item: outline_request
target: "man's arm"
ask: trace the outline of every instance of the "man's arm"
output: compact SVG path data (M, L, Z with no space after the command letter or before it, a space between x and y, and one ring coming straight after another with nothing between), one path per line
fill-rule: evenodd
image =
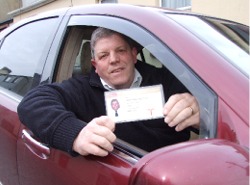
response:
M19 118L23 124L27 126L43 143L47 144L52 147L60 149L69 153L73 154L72 147L74 140L80 131L86 124L82 121L76 118L75 114L66 108L73 106L68 99L72 98L70 94L67 94L61 86L56 84L52 85L47 85L39 86L31 90L23 99L19 105L17 110L18 112Z
M27 126L41 141L52 147L65 151L72 155L77 155L77 153L83 155L94 154L92 155L104 156L113 150L112 143L115 141L116 137L113 132L116 124L109 118L105 116L101 116L93 119L88 123L84 122L76 117L75 113L80 110L79 114L87 115L88 113L84 96L81 90L82 81L77 84L77 81L71 79L70 81L66 81L61 84L55 84L40 86L30 91L24 98L18 107L18 111L19 117L23 124Z

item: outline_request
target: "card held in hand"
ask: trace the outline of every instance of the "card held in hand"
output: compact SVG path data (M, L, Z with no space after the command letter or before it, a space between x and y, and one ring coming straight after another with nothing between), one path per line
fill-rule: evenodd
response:
M162 85L156 85L150 86L145 87L135 88L120 90L109 91L105 92L105 100L106 110L107 116L111 117L116 123L131 122L141 120L145 120L161 118L163 117L163 107L165 102Z

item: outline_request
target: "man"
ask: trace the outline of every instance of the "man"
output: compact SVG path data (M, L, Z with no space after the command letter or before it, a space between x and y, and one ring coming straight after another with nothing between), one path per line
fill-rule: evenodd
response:
M73 155L87 155L91 154L99 156L105 156L114 149L112 143L118 137L145 150L150 151L163 146L187 140L189 139L189 131L187 128L191 126L199 127L199 110L197 101L175 77L168 71L164 68L160 70L137 61L137 51L130 40L125 36L113 31L103 28L98 28L92 35L91 41L92 59L93 70L88 76L79 76L65 81L60 84L55 83L47 85L39 86L29 92L23 99L18 108L19 119L38 137L45 143L52 147L65 151ZM108 90L122 89L161 84L162 82L167 102L164 106L164 119L117 124L117 126L111 118L105 116L104 92Z

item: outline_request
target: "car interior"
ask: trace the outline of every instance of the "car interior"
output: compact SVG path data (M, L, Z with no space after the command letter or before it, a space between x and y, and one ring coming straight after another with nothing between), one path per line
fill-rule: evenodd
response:
M88 74L90 71L92 66L90 60L91 62L91 57L90 38L92 33L95 28L96 27L86 27L82 28L78 27L73 27L67 32L68 36L67 39L64 41L63 48L64 46L61 56L58 68L58 72L55 77L54 75L55 80L54 81L60 82L72 76L79 74ZM135 45L138 49L138 61L145 62L154 66L158 68L161 68L162 66L161 62L154 57L147 49L138 44Z

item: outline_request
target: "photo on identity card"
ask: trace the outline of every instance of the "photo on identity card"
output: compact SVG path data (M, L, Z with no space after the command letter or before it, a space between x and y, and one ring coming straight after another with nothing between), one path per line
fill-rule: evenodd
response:
M105 92L105 98L106 112L108 116L114 119L116 123L129 122L141 120L145 120L161 118L163 117L163 107L165 102L163 90L162 85L156 85L150 86L121 90L109 91Z

